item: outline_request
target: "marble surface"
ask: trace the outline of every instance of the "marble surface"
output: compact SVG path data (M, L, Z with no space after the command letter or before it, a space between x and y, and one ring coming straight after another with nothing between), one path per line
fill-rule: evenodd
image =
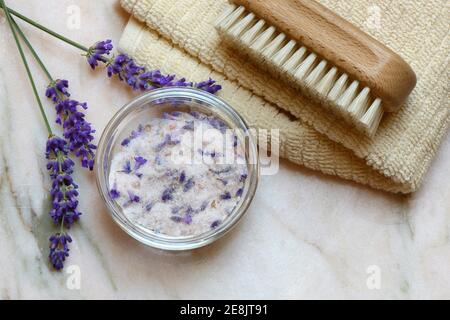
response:
M46 132L4 17L0 16L0 202L0 298L136 298L140 299L179 298L207 299L214 298L450 298L450 189L448 183L450 172L450 140L447 136L420 190L412 196L390 195L327 176L284 162L276 175L263 177L252 207L239 226L223 239L208 247L187 253L169 254L145 247L123 233L110 218L97 192L93 174L79 168L74 175L80 186L80 208L83 213L81 221L71 232L74 238L70 257L66 265L72 273L51 271L47 263L47 239L52 230L48 215L49 201L47 196L49 185L43 153ZM21 24L54 76L69 79L74 98L89 102L88 118L98 130L97 138L110 117L135 94L118 82L108 80L102 70L92 72L77 51L26 25ZM8 1L13 8L78 41L88 45L97 40L110 37L117 42L128 17L115 0L101 1L35 1ZM43 74L33 67L42 94L46 84ZM78 29L72 15L77 9L78 5L81 20ZM80 271L80 287L73 285L72 277ZM48 114L54 120L54 112L51 104L45 101Z

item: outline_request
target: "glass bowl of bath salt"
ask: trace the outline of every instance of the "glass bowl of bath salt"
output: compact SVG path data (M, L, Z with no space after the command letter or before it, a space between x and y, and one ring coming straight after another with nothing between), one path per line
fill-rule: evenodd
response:
M259 166L256 142L246 123L234 109L219 97L197 89L182 87L174 87L155 90L141 95L124 106L108 123L100 139L96 159L96 177L98 189L114 221L130 236L147 245L164 250L187 250L202 247L220 238L234 227L246 212L255 194L258 182Z

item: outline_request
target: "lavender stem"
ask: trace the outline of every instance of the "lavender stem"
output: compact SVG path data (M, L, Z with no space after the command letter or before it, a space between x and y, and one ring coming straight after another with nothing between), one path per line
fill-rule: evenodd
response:
M5 5L4 1L2 1L0 7L2 9L6 12L6 11L33 26L59 39L83 51L88 52L88 48L60 34L55 32L27 17L14 10L10 8Z
M8 9L5 4L5 0L0 0L0 4L4 9L6 17L12 33L25 68L33 90L36 99L42 116L44 120L49 135L53 134L47 117L37 90L34 79L31 72L26 58L19 40L10 14Z

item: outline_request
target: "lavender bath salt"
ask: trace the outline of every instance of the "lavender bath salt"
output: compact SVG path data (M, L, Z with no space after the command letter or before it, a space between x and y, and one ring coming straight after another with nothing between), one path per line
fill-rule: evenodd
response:
M149 123L141 125L122 141L120 149L112 159L109 177L110 197L120 205L126 217L135 223L154 232L170 236L189 236L198 235L219 227L230 215L242 197L248 173L244 147L237 135L221 119L198 112L172 112L151 120Z

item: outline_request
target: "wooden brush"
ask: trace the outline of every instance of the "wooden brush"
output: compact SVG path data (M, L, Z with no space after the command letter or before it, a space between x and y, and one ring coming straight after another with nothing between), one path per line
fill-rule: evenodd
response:
M216 21L216 27L226 40L236 46L240 51L244 51L256 62L267 70L300 90L305 94L370 136L374 135L385 112L395 112L400 108L416 85L416 76L412 69L402 58L387 47L365 33L317 2L310 0L232 0Z

